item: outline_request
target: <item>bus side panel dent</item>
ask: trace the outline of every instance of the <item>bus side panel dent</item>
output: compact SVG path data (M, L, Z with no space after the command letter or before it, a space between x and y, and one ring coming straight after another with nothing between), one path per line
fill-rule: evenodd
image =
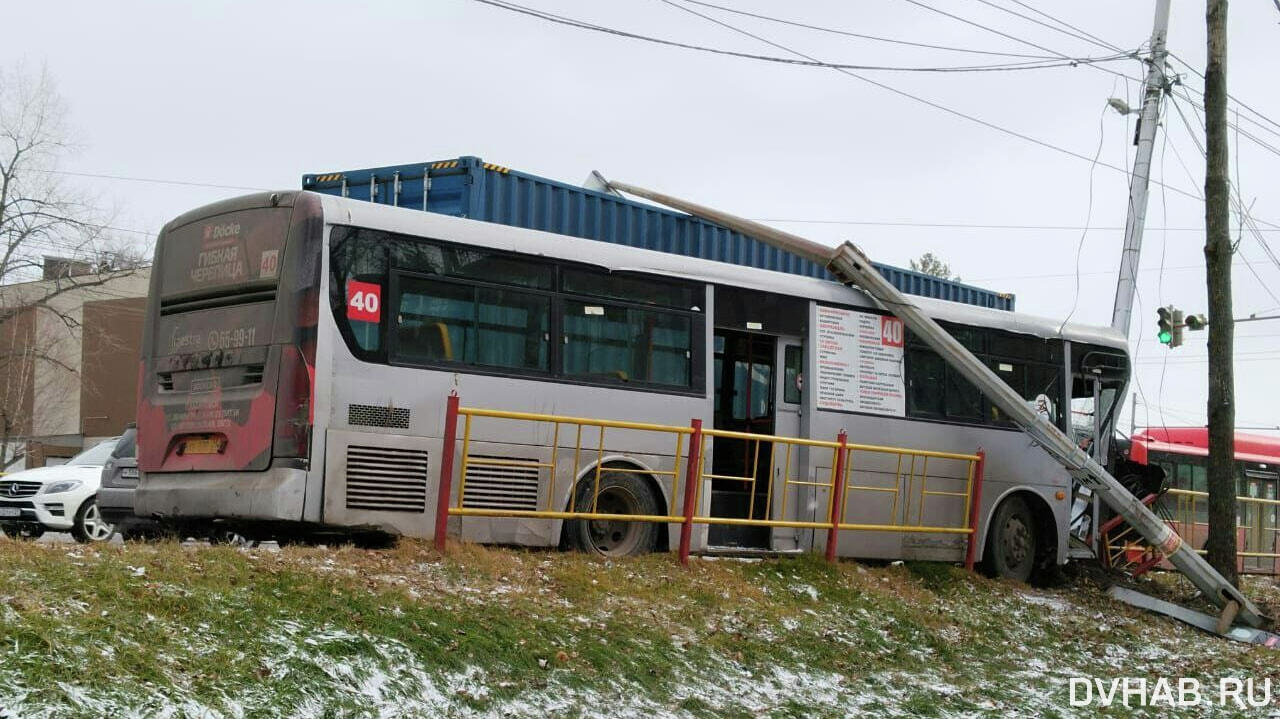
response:
M307 474L301 469L273 466L264 472L254 473L234 472L168 473L146 472L135 494L135 514L146 517L179 518L212 518L283 521L301 521Z

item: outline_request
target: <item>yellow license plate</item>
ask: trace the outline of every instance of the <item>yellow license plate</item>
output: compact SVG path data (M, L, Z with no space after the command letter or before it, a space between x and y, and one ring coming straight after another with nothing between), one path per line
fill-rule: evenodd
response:
M222 443L220 439L209 438L203 439L190 439L185 441L184 446L184 454L218 454L221 450Z

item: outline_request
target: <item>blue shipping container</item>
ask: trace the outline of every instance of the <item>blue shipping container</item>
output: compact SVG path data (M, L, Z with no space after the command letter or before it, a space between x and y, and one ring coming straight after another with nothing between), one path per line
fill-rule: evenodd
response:
M834 280L824 267L723 227L689 215L498 166L465 155L457 159L302 176L302 189L427 211L782 272ZM1014 310L1014 296L877 263L879 272L904 293L1010 311Z

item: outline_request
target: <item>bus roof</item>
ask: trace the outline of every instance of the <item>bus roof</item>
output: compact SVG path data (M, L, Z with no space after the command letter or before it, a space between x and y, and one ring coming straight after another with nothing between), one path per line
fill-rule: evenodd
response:
M1204 427L1149 427L1136 432L1132 438L1134 448L1142 447L1144 451L1193 456L1208 456L1208 429ZM1280 438L1237 431L1233 437L1236 460L1263 463L1280 463Z
M326 221L412 235L425 236L506 251L579 261L616 271L649 273L759 290L835 304L876 307L874 299L857 289L852 290L832 281L625 246L508 226L319 194L324 204ZM1049 318L922 297L912 297L918 306L939 320L998 329L1045 338L1061 338L1127 352L1127 338L1111 328L1068 323Z

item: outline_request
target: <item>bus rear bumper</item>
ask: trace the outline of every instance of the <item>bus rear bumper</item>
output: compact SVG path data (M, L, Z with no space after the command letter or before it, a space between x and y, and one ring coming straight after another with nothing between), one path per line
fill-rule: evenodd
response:
M134 499L135 513L142 517L166 519L173 518L302 521L307 472L299 468L273 467L263 472L214 472L144 473Z

